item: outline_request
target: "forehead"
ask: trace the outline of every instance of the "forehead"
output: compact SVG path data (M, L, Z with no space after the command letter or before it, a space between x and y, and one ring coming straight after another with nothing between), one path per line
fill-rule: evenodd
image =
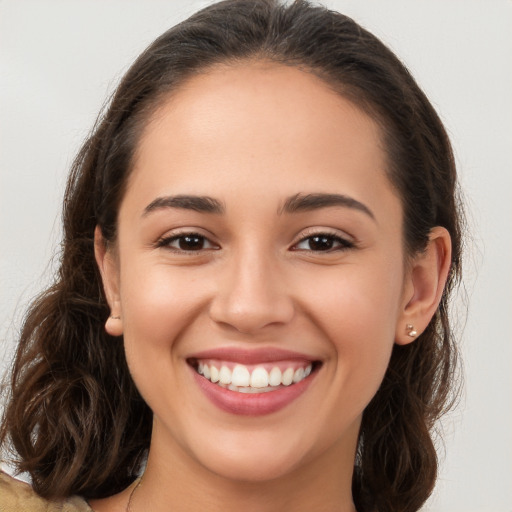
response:
M188 80L160 104L143 131L136 153L130 182L147 195L147 200L163 193L206 193L220 196L233 188L258 191L262 194L278 185L284 194L298 193L302 188L323 192L334 191L344 181L341 192L353 196L382 194L382 186L392 191L386 175L386 157L381 142L380 128L376 122L314 74L293 67L258 61L244 64L217 66ZM163 187L170 190L156 190Z

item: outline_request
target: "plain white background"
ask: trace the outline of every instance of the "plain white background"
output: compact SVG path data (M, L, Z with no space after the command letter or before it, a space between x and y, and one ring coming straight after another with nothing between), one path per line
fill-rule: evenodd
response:
M351 16L390 45L411 70L439 112L451 136L466 198L469 225L465 285L469 306L460 297L455 308L469 313L460 344L465 364L466 382L464 397L457 411L444 420L445 443L440 450L442 465L438 486L424 511L435 512L512 512L512 349L510 321L512 317L512 276L510 258L512 251L512 1L505 0L330 0L325 4ZM134 57L161 32L209 2L202 1L82 0L0 0L0 370L8 367L22 311L34 293L45 285L56 265L49 263L60 242L60 205L67 171L75 154L107 98Z

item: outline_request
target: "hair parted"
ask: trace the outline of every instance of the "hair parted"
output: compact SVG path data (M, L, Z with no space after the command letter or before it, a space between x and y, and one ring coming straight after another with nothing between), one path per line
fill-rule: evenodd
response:
M116 240L116 219L140 134L155 108L187 79L217 64L235 65L254 58L297 67L316 75L371 116L380 125L388 163L388 174L402 201L404 216L404 246L409 256L424 249L433 226L444 226L450 233L453 247L451 271L440 305L428 328L412 344L394 347L390 364L381 387L363 414L353 481L354 501L360 512L412 512L418 510L433 490L437 471L437 459L432 437L434 423L451 404L455 382L456 350L447 312L450 293L460 278L462 211L458 200L454 160L448 137L437 114L406 68L386 46L348 17L301 0L285 5L276 0L227 0L209 6L161 35L142 53L125 75L107 108L73 164L65 194L63 214L64 235L60 268L53 285L34 301L23 324L11 379L9 397L0 432L0 443L10 444L16 453L18 470L30 472L35 490L49 499L77 494L93 499L114 494L129 485L139 472L149 446L153 414L141 398L129 374L121 339L110 337L103 328L109 313L94 255L94 229L99 224L107 244Z

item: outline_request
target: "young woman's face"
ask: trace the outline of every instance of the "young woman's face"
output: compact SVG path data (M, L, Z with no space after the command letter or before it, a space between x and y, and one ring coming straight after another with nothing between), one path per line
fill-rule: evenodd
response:
M161 464L181 462L233 479L259 481L282 476L305 467L339 463L352 466L362 411L376 392L385 373L397 330L405 329L401 316L409 297L402 245L402 213L400 201L385 174L386 160L375 122L312 75L296 69L262 62L214 69L187 82L161 106L144 131L118 217L118 240L111 271L113 312L120 315L129 366L137 387L155 414L152 450L159 451Z

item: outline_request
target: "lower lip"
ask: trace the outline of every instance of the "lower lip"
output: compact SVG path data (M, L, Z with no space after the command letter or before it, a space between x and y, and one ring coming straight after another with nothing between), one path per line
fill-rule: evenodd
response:
M191 368L195 379L200 388L209 400L216 406L222 410L232 414L248 416L257 416L269 414L279 411L291 403L306 391L317 372L312 373L308 377L297 383L284 388L269 392L252 394L236 392L219 386L213 383L196 372L195 369Z

